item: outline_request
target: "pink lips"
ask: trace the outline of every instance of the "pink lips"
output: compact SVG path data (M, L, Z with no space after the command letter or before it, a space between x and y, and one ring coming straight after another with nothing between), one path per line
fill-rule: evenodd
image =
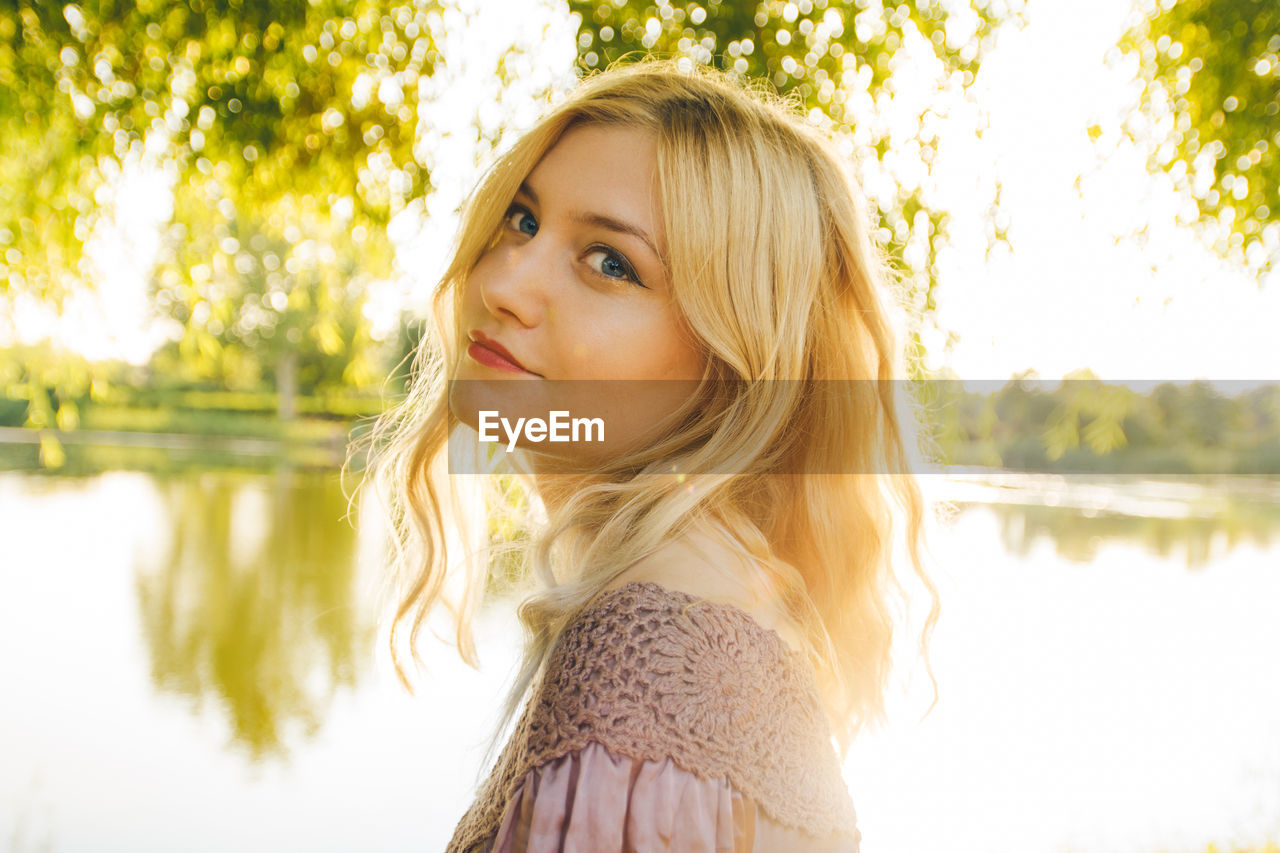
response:
M500 344L477 331L472 331L468 336L473 340L467 351L472 358L484 365L509 372L538 375L524 368L514 356Z

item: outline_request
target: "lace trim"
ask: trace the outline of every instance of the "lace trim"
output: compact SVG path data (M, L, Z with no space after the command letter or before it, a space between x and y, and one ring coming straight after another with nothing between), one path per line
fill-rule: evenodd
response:
M502 811L525 772L595 742L618 754L638 760L660 761L668 756L683 769L705 779L725 778L778 822L820 837L841 831L856 837L856 815L831 742L829 727L806 656L735 605L706 600L647 581L635 581L604 592L585 607L550 654L546 671L479 796L457 827L449 851L482 850L498 830Z

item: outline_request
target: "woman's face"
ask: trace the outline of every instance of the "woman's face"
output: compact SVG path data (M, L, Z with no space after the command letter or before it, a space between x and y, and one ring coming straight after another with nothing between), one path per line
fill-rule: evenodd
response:
M461 322L463 352L453 377L457 380L520 380L552 386L546 380L590 380L591 397L608 410L604 435L615 448L625 434L632 437L675 407L654 401L663 396L661 380L699 380L706 361L692 334L679 318L664 265L664 230L659 208L655 134L638 128L586 125L569 129L531 171L508 208L499 240L476 264L465 286ZM485 382L467 391L470 405L454 406L460 418L474 426L465 411L512 401L520 389L512 382Z

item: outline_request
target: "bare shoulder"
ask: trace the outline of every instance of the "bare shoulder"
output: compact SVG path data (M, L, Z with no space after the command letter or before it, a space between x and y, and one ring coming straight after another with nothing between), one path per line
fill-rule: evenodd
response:
M800 650L804 646L802 630L778 607L772 592L764 588L756 573L745 562L744 557L719 539L706 533L694 533L667 544L655 553L633 565L604 589L614 589L636 581L656 583L668 589L736 607L745 612L760 626L776 632L791 650Z

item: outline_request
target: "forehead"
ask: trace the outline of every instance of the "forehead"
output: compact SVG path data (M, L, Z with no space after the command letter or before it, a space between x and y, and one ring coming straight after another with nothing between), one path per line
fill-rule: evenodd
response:
M653 131L627 126L590 124L570 127L543 156L526 180L546 208L560 207L567 213L600 214L636 225L656 236L661 233L657 165L657 136Z

